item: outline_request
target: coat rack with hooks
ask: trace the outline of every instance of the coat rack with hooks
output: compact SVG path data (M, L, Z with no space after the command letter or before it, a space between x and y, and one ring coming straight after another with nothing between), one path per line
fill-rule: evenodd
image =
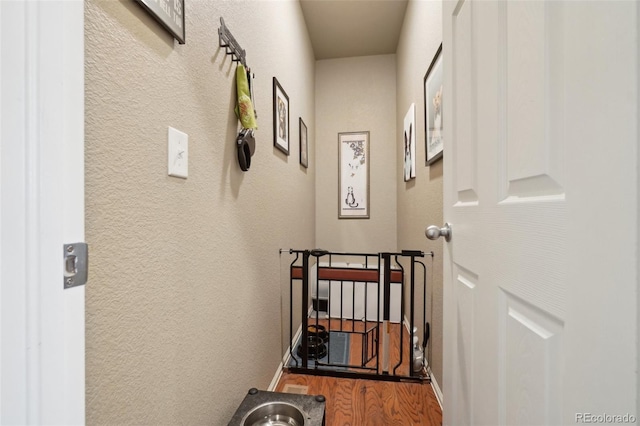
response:
M232 56L232 61L242 63L247 68L246 59L246 51L243 49L241 47L225 24L223 17L220 18L221 25L218 30L219 38L219 46L225 48L225 53Z

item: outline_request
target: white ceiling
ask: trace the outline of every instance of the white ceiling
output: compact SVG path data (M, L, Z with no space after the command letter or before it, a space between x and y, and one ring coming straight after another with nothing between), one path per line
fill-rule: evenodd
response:
M403 22L408 0L300 0L302 10L314 51L316 60L357 56L363 56L395 53Z

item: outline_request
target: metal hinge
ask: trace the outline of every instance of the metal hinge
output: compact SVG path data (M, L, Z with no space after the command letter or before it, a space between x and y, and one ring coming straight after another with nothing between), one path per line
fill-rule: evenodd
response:
M80 243L64 244L64 250L63 254L64 264L64 289L70 288L86 284L88 276L88 247L87 243L81 242Z

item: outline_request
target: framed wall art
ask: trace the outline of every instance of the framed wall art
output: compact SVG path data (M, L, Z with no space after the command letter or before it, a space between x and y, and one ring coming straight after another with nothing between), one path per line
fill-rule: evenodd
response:
M404 182L408 181L416 177L416 158L415 127L415 104L412 103L404 118L403 140L404 166Z
M306 168L308 168L308 136L307 127L301 117L299 119L299 141L300 145L299 149L300 155L300 164Z
M370 168L369 151L369 131L355 132L339 133L338 138L338 202L339 210L338 219L369 219L370 215L369 208L369 172Z
M274 146L289 156L290 139L289 130L289 97L279 83L276 77L273 77L273 119L274 141Z
M443 81L442 58L442 43L438 49L424 77L425 124L426 165L430 165L443 157L443 111L442 107L443 97Z
M137 0L137 2L143 6L162 26L178 40L179 44L185 44L185 31L184 0Z

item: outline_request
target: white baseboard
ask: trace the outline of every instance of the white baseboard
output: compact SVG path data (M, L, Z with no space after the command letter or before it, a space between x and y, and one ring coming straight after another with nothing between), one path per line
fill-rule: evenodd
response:
M283 362L280 362L278 366L275 374L268 388L267 387L267 391L275 391L276 387L279 382L283 372Z
M410 328L410 324L406 315L405 314L403 321L403 323L409 334L410 337L412 333Z
M437 400L440 406L441 410L443 410L443 396L442 391L439 386L439 385L434 377L430 367L428 367L429 377L430 375L431 381L431 385L434 391Z
M288 364L291 358L291 351L292 349L290 345L286 350L282 360L279 364L270 384L267 390L270 391L274 391L276 388L279 381L282 376L284 366ZM302 334L302 325L301 323L293 337L293 342L297 342ZM307 315L310 315L313 310L311 305L309 309Z

